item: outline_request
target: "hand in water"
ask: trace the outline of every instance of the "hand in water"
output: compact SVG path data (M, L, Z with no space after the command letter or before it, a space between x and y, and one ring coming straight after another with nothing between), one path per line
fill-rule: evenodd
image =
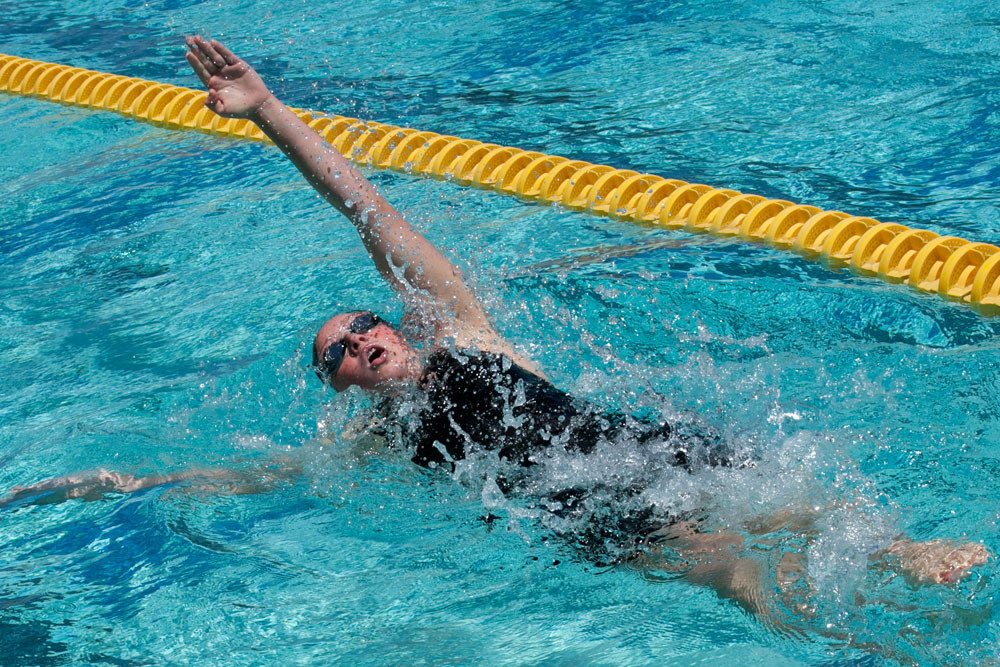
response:
M245 62L216 40L207 41L199 35L186 38L186 43L189 50L186 56L188 62L208 89L208 97L205 105L219 115L228 118L252 118L256 112L272 95L258 74Z

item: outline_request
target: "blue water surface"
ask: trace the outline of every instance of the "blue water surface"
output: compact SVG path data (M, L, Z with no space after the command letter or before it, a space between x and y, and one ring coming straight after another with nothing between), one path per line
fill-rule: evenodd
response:
M765 247L632 225L438 181L376 171L365 172L403 213L466 270L505 334L566 390L623 412L698 413L759 462L754 469L658 478L649 497L666 509L707 509L716 525L733 529L788 506L825 508L807 552L812 610L803 614L804 636L784 633L702 587L626 566L602 567L558 537L523 502L491 492L489 468L459 479L423 470L366 435L375 416L365 396L325 392L307 370L313 333L332 313L362 306L398 320L403 308L378 277L354 233L271 146L138 124L114 114L0 93L0 496L46 479L101 469L131 476L214 471L156 488L71 499L39 493L0 508L0 664L423 664L776 665L991 664L1000 634L991 564L954 586L918 586L868 565L867 556L897 535L972 540L1000 551L999 323L963 306ZM554 2L110 2L41 0L4 7L0 48L5 53L193 87L198 83L183 60L183 35L198 32L218 37L251 62L288 104L519 147L835 209L985 242L1000 243L1000 17L994 2Z

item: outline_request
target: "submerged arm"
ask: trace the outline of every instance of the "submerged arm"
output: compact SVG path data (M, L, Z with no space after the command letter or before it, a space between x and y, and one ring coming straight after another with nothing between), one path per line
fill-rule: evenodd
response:
M0 497L0 509L19 502L38 505L59 503L72 499L88 501L100 500L112 493L131 493L151 488L185 482L202 491L236 495L256 494L269 492L280 484L290 481L301 473L300 467L296 462L278 460L245 470L211 469L195 469L168 474L139 477L129 474L117 473L103 469L53 478L24 487L14 487L8 495Z

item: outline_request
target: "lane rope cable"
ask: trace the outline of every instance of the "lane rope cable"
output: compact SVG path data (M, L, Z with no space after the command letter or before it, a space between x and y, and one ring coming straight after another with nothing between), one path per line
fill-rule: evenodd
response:
M335 148L356 163L413 174L434 176L564 207L628 221L767 244L828 263L832 268L850 267L856 272L970 304L983 314L1000 314L1000 247L834 211L627 170L424 131L312 111L292 109ZM204 106L206 92L177 86L0 54L0 91L40 97L63 103L107 110L174 129L196 129L214 134L268 141L251 121L221 118Z

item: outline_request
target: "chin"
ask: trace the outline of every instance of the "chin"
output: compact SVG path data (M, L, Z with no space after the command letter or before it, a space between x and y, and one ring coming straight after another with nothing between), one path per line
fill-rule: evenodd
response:
M399 383L407 380L408 378L405 367L392 367L384 370L380 375L377 385L393 383Z

